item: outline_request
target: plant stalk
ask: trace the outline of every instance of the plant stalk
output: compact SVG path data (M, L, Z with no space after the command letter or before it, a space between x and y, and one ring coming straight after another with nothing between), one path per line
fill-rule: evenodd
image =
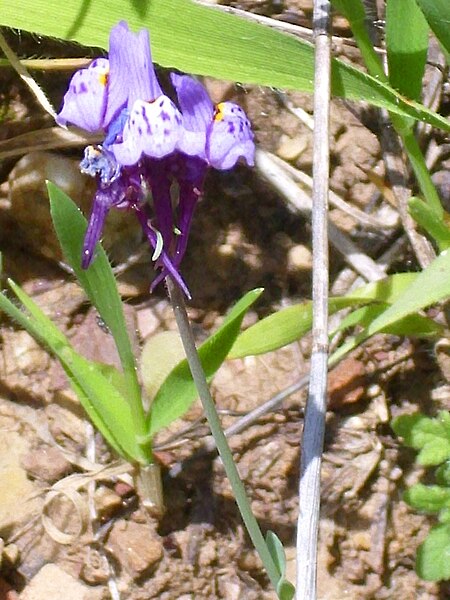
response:
M176 284L168 277L166 283L180 334L193 379L197 388L202 405L226 473L231 485L240 513L253 544L258 553L273 586L277 589L280 574L271 556L259 526L253 513L237 468L222 428L206 379L199 357L190 325L182 293Z
M313 26L315 45L314 117L312 213L313 281L313 337L309 391L305 415L301 454L299 493L299 512L297 530L297 600L316 600L317 547L320 505L320 473L324 434L327 396L328 328L328 198L329 176L329 114L331 79L331 50L330 17L331 8L329 0L314 0Z

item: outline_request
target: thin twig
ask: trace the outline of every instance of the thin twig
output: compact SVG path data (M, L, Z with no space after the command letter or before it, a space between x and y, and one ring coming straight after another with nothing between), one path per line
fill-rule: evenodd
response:
M313 206L313 199L299 187L288 173L273 158L268 152L257 149L255 161L255 165L263 177L268 180L277 191L282 194L286 201L295 211L310 216ZM347 235L340 231L334 223L330 222L328 232L331 244L341 253L348 264L368 281L375 281L385 277L384 271L368 256L364 253L351 241Z
M37 70L68 71L79 69L86 67L92 62L92 59L86 58L56 58L46 59L40 58L38 59L19 59L19 63L25 68ZM10 67L12 66L10 61L6 59L0 59L0 67Z
M330 189L329 194L329 204L347 214L356 220L361 224L373 229L391 229L396 228L399 224L398 214L393 212L393 219L389 222L386 218L382 220L376 217L366 213L342 199L342 198ZM290 174L294 180L302 184L312 190L312 178L307 174L291 165L287 162L275 155L269 154L275 162L276 162Z
M44 93L36 82L28 72L24 65L20 61L8 44L2 33L0 31L0 47L11 64L18 74L26 84L44 110L51 115L54 120L56 117L56 112Z
M77 147L100 142L101 138L96 133L95 135L78 132L73 129L64 129L58 126L31 131L2 141L0 141L0 160L26 154L33 151L41 151L59 148Z
M313 254L313 335L309 391L305 415L300 468L299 501L299 514L297 528L297 600L316 600L317 543L320 505L320 472L325 424L327 385L328 351L328 239L327 224L329 173L329 127L331 76L330 2L326 0L314 0L313 24L315 43L314 120L313 163L313 209L312 220Z

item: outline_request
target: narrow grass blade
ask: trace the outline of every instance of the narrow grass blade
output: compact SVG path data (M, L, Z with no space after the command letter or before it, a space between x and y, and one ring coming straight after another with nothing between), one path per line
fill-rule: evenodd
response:
M424 73L428 47L429 26L415 0L387 0L386 9L386 44L389 72L389 80L391 85L403 94L412 99L419 100L422 88L422 80Z
M422 153L411 126L411 120L395 111L389 110L391 120L397 132L402 139L404 146L422 192L427 203L438 216L442 216L443 211L440 199L433 182ZM349 21L357 43L369 72L372 76L381 82L387 83L388 80L380 60L374 49L364 24L365 11L361 0L333 0L333 3Z
M263 354L280 348L299 339L312 328L312 301L307 302L280 310L263 319L240 334L228 355L229 359L240 358L245 356ZM378 302L393 303L398 296L414 279L417 274L399 274L389 277L384 280L366 285L346 296L330 298L329 303L329 311L332 315L340 309Z
M45 346L59 359L69 378L71 384L78 396L82 405L95 425L114 449L121 455L128 459L141 460L141 454L136 442L130 410L128 404L117 388L102 374L101 369L75 352L63 334L20 287L10 280L11 288L30 313L30 315L25 314L7 298L4 294L0 294L0 309L19 324L40 343Z
M415 0L423 12L431 28L441 44L446 53L448 63L450 63L450 3L446 0Z
M441 251L445 250L450 247L450 230L444 221L445 214L439 215L421 199L414 197L409 200L408 207L409 212L414 219L434 240Z
M0 24L60 39L73 40L85 45L107 48L110 28L124 18L134 30L145 26L151 30L153 55L155 61L162 66L200 75L207 75L226 80L311 92L313 84L313 45L265 26L185 0L152 0L145 3L120 0L109 0L107 10L102 2L79 0L63 3L58 0L22 0L20 7L14 2L1 2ZM365 100L398 114L426 121L445 130L450 130L450 124L446 119L403 97L384 83L339 60L332 62L332 94L352 100ZM302 69L296 68L301 63Z
M425 308L435 303L450 298L450 250L446 250L433 261L427 268L417 275L412 284L408 286L392 305L377 318L361 333L341 346L330 358L332 365L347 353L373 335L384 330L401 319Z
M151 406L148 423L149 435L152 436L158 431L186 412L198 395L189 367L188 363L185 359L173 369L160 388ZM198 352L206 378L211 379L227 356L238 334L243 319L246 312L262 293L262 289L257 289L247 293L244 297L240 299L230 312L219 329L201 345Z

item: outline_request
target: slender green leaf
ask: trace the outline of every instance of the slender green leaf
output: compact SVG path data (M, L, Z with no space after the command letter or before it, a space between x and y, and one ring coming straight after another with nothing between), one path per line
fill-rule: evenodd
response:
M386 44L389 72L389 81L392 86L408 97L416 100L420 99L428 47L428 35L429 27L415 0L387 0L386 9Z
M75 40L81 44L106 48L110 29L120 20L126 19L132 28L149 27L152 35L153 57L158 64L190 73L213 76L222 79L312 92L313 82L313 48L310 44L265 26L186 0L152 0L147 3L121 0L95 1L78 0L62 3L58 0L22 0L21 5L5 0L1 3L0 20L2 25L58 38ZM369 76L341 61L333 60L332 71L332 94L354 100L365 100L398 114L425 121L449 131L450 125L447 120L417 104L404 98L385 83Z
M311 329L312 323L312 302L307 302L280 310L260 321L243 332L237 339L228 356L229 359L240 358L245 356L263 354L280 348L299 339ZM344 297L330 298L328 311L332 314L344 308L354 307L375 302L393 302L415 278L417 274L399 274L386 278L385 280L369 284L358 289Z
M53 223L65 257L92 303L97 309L103 320L110 330L115 340L121 358L122 364L134 370L135 364L134 357L127 332L122 305L113 272L106 254L99 243L96 247L94 261L88 270L81 269L81 261L84 237L88 223L77 206L65 193L49 181L48 186Z
M183 359L171 372L160 388L151 406L148 425L149 429L149 435L152 436L158 431L186 412L197 397L197 391L190 372L187 360ZM261 294L263 290L259 288L249 292L242 298L238 302L230 312L219 329L200 346L198 352L206 377L211 379L225 359L237 336L245 313Z
M266 544L274 562L280 574L280 578L277 587L277 592L279 600L291 600L295 594L295 589L293 585L285 579L286 567L286 558L284 548L281 541L275 533L269 530L266 534Z
M409 212L414 219L435 241L438 246L440 251L442 251L450 247L450 230L447 226L444 219L444 214L438 214L427 204L419 198L413 197L408 201L408 208Z
M286 558L284 548L282 543L279 538L273 531L269 530L266 534L266 543L273 560L279 572L281 577L284 577L286 570Z
M97 243L95 258L88 270L81 269L81 262L83 243L87 222L74 202L61 190L50 181L48 185L53 223L66 260L71 267L90 300L113 335L127 382L127 396L133 396L135 405L141 404L139 383L136 375L135 360L127 330L121 301L117 288L116 281L106 254L101 245Z
M416 314L411 314L388 326L381 333L403 336L413 336L420 337L435 336L442 332L443 327L436 323L433 319ZM357 326L362 327L366 327L390 306L386 303L381 303L368 306L364 306L353 311L342 320L339 325L333 333L333 335L339 331L343 331L348 328Z
M446 523L433 527L425 541L419 546L417 554L416 569L420 577L425 580L434 581L446 580L450 579L450 524Z
M442 45L447 55L447 61L450 62L450 3L446 0L415 0L423 12L431 28Z
M77 394L83 407L95 425L114 449L125 458L137 460L142 459L140 450L135 441L135 434L128 404L118 391L116 387L105 378L95 364L88 361L74 351L69 342L62 333L23 290L13 282L10 282L12 289L23 303L31 315L26 314L13 304L4 294L0 294L0 309L19 324L40 343L45 346L59 359L69 378L70 383Z
M431 485L415 484L404 493L404 499L409 505L418 510L425 512L437 512L445 508L450 508L450 488L442 487L438 485Z
M373 335L385 329L406 316L421 310L430 305L450 297L450 251L447 250L437 257L427 268L417 275L412 284L407 287L396 301L367 327L363 332L344 344L334 353L330 359L333 363L337 361L345 354Z

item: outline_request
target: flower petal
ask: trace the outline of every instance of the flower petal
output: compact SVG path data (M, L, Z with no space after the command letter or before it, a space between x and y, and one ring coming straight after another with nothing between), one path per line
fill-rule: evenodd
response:
M175 266L178 267L183 259L186 249L193 216L196 205L202 195L204 180L207 169L207 163L195 157L187 158L180 155L176 155L173 160L174 164L172 171L178 183L179 189L179 199L177 212L178 216L178 220L176 224L179 232L176 238L176 246L173 261Z
M162 94L156 75L151 58L150 43L148 31L143 29L139 33L135 34L129 30L126 22L122 21L111 30L109 46L110 74L110 87L108 93L108 102L105 119L106 123L110 123L119 113L124 106L131 108L137 99L149 101L153 100Z
M111 205L106 196L99 190L96 194L84 240L81 265L83 269L87 269L90 265L94 257L95 246L101 237L106 217L109 211Z
M253 166L255 148L251 126L243 109L236 104L229 102L225 102L217 105L214 119L207 137L206 154L209 164L215 168L222 170L226 170L232 168L240 157L244 158L249 166Z
M104 118L106 107L108 86L109 60L102 58L98 58L92 62L88 68L77 71L72 78L67 92L64 97L62 109L56 118L57 124L65 126L68 122L90 132L95 132L101 130L105 123Z
M150 160L146 162L148 176L152 194L153 204L156 221L156 226L162 236L164 251L169 255L173 236L173 216L171 192L171 182L166 171L165 166L161 160Z
M171 100L165 96L161 96L155 101L150 103L139 100L135 102L123 131L123 142L113 144L111 148L118 162L123 165L132 165L139 161L143 154L155 158L161 158L170 154L175 150L182 130L182 116Z
M214 113L214 106L204 86L199 82L189 76L179 75L175 73L171 73L171 79L172 83L175 88L183 117L183 126L190 131L202 131L206 132L207 128L213 119Z

